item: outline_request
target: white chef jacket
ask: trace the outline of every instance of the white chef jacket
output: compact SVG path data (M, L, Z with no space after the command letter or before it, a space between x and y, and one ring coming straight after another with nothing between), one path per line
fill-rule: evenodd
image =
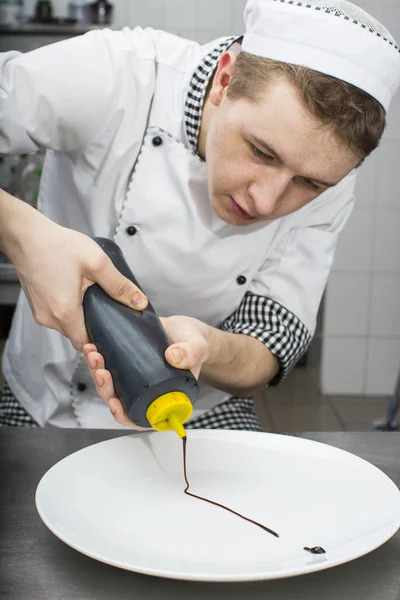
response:
M11 52L0 55L0 153L29 153L45 146L47 150L39 194L39 209L58 223L89 235L113 238L121 248L141 286L160 316L188 315L225 330L251 335L263 341L280 359L283 374L306 347L314 331L317 311L332 262L337 236L352 211L355 171L299 211L272 222L262 222L239 228L222 221L211 209L207 187L207 164L194 152L189 125L193 126L193 108L190 100L196 78L208 67L215 48L225 48L230 42L226 38L203 46L167 33L138 27L115 32L108 30L96 31L24 54ZM35 324L25 295L21 292L3 360L3 371L16 398L40 426L120 428L98 396L82 357L61 334ZM201 413L227 398L225 393L202 384L194 415ZM134 236L127 234L131 225L137 230ZM204 85L199 98L204 100Z

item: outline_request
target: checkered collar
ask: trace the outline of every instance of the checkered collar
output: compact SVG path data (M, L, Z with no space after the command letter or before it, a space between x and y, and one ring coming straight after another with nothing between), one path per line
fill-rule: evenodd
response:
M231 36L222 41L209 53L205 56L195 70L190 81L188 92L185 105L185 124L187 136L192 149L197 155L197 146L200 128L203 106L209 80L216 67L220 57L226 49L243 36Z

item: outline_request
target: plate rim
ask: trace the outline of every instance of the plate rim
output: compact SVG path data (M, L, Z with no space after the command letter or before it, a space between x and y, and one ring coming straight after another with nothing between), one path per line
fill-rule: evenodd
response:
M140 567L107 558L95 552L91 552L70 540L67 536L63 535L46 517L40 499L41 488L46 477L63 462L68 460L75 455L91 449L96 446L117 442L125 437L134 439L142 436L161 435L157 432L150 431L137 434L129 434L112 438L91 444L69 454L58 461L44 473L40 479L35 492L35 505L43 524L61 541L78 552L93 559L108 565L139 574L175 580L217 583L227 583L275 580L310 574L345 564L373 552L384 544L395 535L400 528L400 509L397 522L386 536L376 544L356 553L352 552L328 563L324 562L310 564L310 568L300 567L286 572L284 570L270 574L265 571L234 573L215 573L180 571L168 569L154 569L150 567ZM307 445L323 445L340 454L344 453L367 464L369 468L373 468L386 478L388 484L391 484L400 497L400 490L391 478L378 467L365 459L351 452L321 441L298 436L268 432L255 432L231 430L219 430L197 429L190 432L190 437L206 438L213 435L220 434L224 437L230 437L230 434L254 437L254 434L264 436L285 437Z

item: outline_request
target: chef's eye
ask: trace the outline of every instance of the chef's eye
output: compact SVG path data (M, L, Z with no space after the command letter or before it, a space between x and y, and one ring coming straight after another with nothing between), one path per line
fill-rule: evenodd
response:
M321 186L315 183L311 180L307 179L303 179L303 183L308 187L313 189L314 190L320 190L322 189Z
M273 156L262 151L256 146L252 144L251 145L251 150L254 156L259 159L264 160L274 160L274 158Z

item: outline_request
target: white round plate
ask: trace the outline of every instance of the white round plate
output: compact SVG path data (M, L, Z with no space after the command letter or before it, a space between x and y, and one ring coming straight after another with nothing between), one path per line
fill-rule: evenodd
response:
M93 445L68 456L50 469L41 480L36 491L36 505L41 518L50 530L67 544L86 555L114 566L146 574L177 579L204 581L243 581L281 578L318 571L344 563L372 551L393 536L400 526L400 493L396 485L380 470L362 459L331 446L300 438L275 434L210 430L196 430L188 433L187 462L190 491L224 504L278 532L278 538L222 509L184 494L182 444L175 433L151 433L121 437ZM304 547L322 546L327 554L312 555Z

